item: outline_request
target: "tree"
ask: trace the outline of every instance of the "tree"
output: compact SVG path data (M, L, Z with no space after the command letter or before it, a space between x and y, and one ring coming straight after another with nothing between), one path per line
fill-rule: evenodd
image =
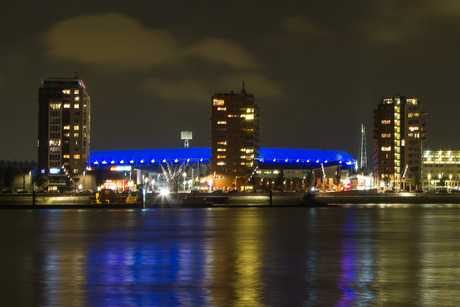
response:
M11 166L8 166L7 170L6 170L4 175L4 179L3 184L4 182L4 187L10 188L12 184L14 181L14 177L13 170Z
M278 174L277 181L277 185L279 186L280 190L280 191L284 190L284 171L285 170L281 169Z
M413 170L411 178L412 187L413 186L414 186L416 190L419 183L419 172L418 167L414 167Z
M307 172L306 179L306 186L310 189L313 185L314 181L314 177L313 172L312 170L308 170Z
M37 173L33 181L35 185L39 188L41 188L46 185L47 181L47 180L40 171L37 171Z
M341 181L341 168L339 164L337 167L337 168L334 179L335 179L335 182L334 182L336 186L339 186Z

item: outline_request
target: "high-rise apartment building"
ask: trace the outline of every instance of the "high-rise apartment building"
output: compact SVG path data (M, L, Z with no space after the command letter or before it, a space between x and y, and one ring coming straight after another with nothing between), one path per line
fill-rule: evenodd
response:
M420 181L422 169L422 151L423 145L426 140L426 113L419 102L417 98L408 98L400 95L390 98L383 98L373 113L373 138L374 142L373 155L373 166L374 186L387 189L392 188L407 190L417 188L411 185L412 177L416 178L416 182Z
M42 85L39 89L38 148L39 171L48 178L48 187L52 190L62 190L66 188L68 175L78 185L85 185L85 172L90 150L90 117L91 109L90 98L87 93L83 81L77 76L73 78L50 78L42 80Z
M211 185L216 189L236 189L241 190L243 186L248 185L249 178L254 169L259 148L259 108L255 103L254 95L246 92L243 82L243 88L240 93L219 93L212 96L211 127L211 159L212 181Z

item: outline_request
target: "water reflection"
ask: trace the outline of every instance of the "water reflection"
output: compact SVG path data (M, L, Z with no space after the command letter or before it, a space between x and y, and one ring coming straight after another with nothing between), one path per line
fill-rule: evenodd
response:
M458 238L460 234L460 207L446 205L441 207L399 206L381 208L378 204L335 209L277 208L253 208L200 210L83 210L2 211L0 218L0 230L11 235L0 237L1 246L8 246L8 252L0 253L0 262L9 264L1 269L5 281L1 301L8 306L236 306L352 306L393 305L409 306L458 305L460 300L456 294L460 288L460 271Z

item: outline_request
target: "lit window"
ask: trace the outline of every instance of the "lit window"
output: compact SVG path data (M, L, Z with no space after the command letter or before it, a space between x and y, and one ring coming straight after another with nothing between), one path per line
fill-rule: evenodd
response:
M226 111L226 107L218 107L217 110L220 111Z
M248 113L254 113L254 108L247 108L246 111Z
M227 145L227 142L225 141L220 141L222 142L217 142L218 145Z
M382 146L381 151L391 151L391 146L387 147L383 147Z
M74 90L74 94L77 95L79 94L79 90Z
M419 113L414 113L414 117L419 117Z
M217 124L225 124L228 122L224 121L218 121Z
M419 127L417 126L413 126L409 127L409 130L412 131L418 131L419 129Z
M382 139L383 138L387 138L391 137L391 134L381 134Z
M73 130L79 130L80 126L79 128L79 125L75 125L73 128Z
M391 122L391 120L382 120L381 123L384 124L390 124Z
M79 109L80 108L80 104L74 104L74 109Z
M217 165L225 165L225 163L223 162L218 162Z
M220 159L226 158L226 156L224 155L218 155L217 158Z
M415 135L415 138L420 138L420 134L419 133L415 133L414 137Z
M75 98L75 101L79 101L80 99L79 95L78 97L77 95Z
M74 133L74 137L79 137L79 133Z
M413 137L413 133L408 133L408 137Z
M77 154L72 157L75 159L80 159L80 155L78 154Z
M220 99L213 99L213 106L217 106L224 105L225 101Z
M70 90L66 89L62 90L62 93L65 94L69 95L70 94Z
M218 148L217 151L226 151L226 149L224 148Z
M74 173L78 173L78 169L74 169L73 171Z
M250 115L246 115L246 119L249 120L253 120L254 119L254 115L252 114Z
M66 126L64 126L63 129L66 130L70 130L70 126L68 125Z
M415 115L413 113L408 113L408 118L411 118Z
M64 108L70 108L70 104L69 103L65 103L64 106Z
M61 109L61 104L59 103L55 104L50 104L50 109L54 110Z

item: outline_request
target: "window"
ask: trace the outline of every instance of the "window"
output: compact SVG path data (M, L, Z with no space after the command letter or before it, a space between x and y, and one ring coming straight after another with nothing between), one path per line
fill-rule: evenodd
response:
M414 117L419 117L419 113L414 113Z
M217 142L218 145L227 145L227 142L225 141L220 141L222 142Z
M78 154L76 154L72 157L75 159L80 159L80 155Z
M413 113L408 113L408 118L411 118L415 115Z
M78 169L74 169L73 171L74 173L78 173Z
M382 120L381 123L384 124L390 124L391 122L391 120Z
M227 150L224 148L218 148L217 151L222 151L220 152L225 151Z
M213 99L213 106L219 106L224 105L225 101L221 99Z
M68 89L64 89L63 91L62 89L62 94L69 95L70 95L70 90Z
M79 130L79 125L75 125L73 128L73 130Z
M64 108L70 108L70 103L65 103L64 106Z
M226 111L227 108L225 107L218 107L217 110L220 111Z
M77 95L79 94L79 90L74 90L74 94Z
M391 151L391 146L387 146L389 147L381 147L381 151Z
M64 160L65 159L69 159L70 157L70 155L63 155Z
M74 109L79 109L80 108L80 104L76 103L75 105L74 103Z
M74 99L75 101L79 101L80 99L79 95L78 97L77 95Z
M254 115L252 114L250 115L246 115L246 120L253 120L254 119Z
M74 133L74 137L79 137L79 133Z
M228 122L224 121L218 121L217 124L225 124Z
M55 104L50 104L50 109L53 110L60 110L61 108L61 103L57 103Z
M65 130L70 130L70 125L67 125L62 128Z
M381 134L382 138L390 138L391 136L391 134Z

